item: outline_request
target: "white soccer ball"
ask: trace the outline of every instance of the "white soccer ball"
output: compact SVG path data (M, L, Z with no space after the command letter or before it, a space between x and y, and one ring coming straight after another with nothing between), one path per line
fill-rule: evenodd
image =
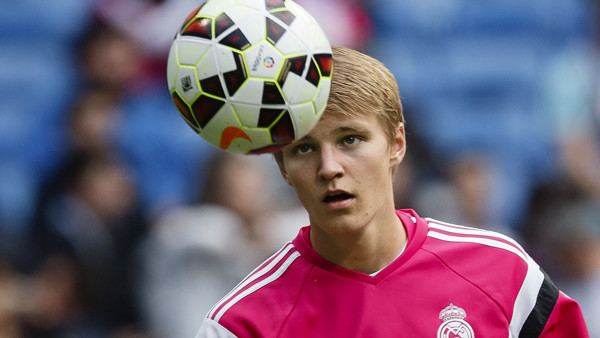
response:
M168 56L167 77L168 87L174 102L181 115L194 131L211 144L229 152L257 154L272 152L307 134L316 123L324 111L330 91L332 70L332 53L330 44L324 33L313 17L295 2L288 0L209 0L188 16L174 39Z

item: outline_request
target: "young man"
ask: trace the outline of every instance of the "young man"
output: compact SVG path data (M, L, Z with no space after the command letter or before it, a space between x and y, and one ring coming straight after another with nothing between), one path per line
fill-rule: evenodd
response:
M334 48L334 72L330 98L323 117L308 135L281 150L275 156L285 181L293 187L309 215L311 225L301 229L297 237L260 266L210 310L205 319L197 337L536 337L589 337L577 303L560 292L521 247L511 239L497 233L454 225L420 217L413 210L394 210L392 183L394 168L402 162L406 149L403 115L396 80L381 63L363 54L344 48Z

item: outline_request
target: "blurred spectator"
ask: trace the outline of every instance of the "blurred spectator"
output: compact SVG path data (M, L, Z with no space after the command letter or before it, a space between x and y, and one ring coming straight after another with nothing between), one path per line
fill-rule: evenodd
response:
M282 210L280 201L275 194L273 174L280 175L275 170L273 161L269 156L271 167L260 157L250 157L225 153L220 153L215 156L210 168L202 199L199 204L173 210L158 221L153 228L143 251L145 270L143 277L142 298L147 323L153 334L177 338L194 336L199 327L199 321L209 310L212 305L222 297L259 263L293 238L301 226L308 224L308 218L304 211Z
M70 149L65 150L72 152L85 152L100 151L117 147L116 139L119 123L122 118L122 113L120 110L119 99L109 90L96 88L92 88L83 92L68 115L67 135Z
M118 122L122 117L119 108L119 102L112 91L104 88L90 88L82 93L73 105L67 115L67 122L65 126L65 139L68 141L63 150L63 154L57 162L56 167L40 185L37 195L32 222L34 233L38 228L47 226L48 217L47 212L57 200L69 190L73 176L82 170L84 163L99 154L106 154L114 151L117 147L116 135ZM26 254L18 256L18 264L26 269L30 269L32 263L36 265L34 255ZM29 253L35 253L37 248L33 248ZM46 244L43 242L34 244Z
M27 337L82 337L99 338L105 336L108 332L102 323L98 322L90 312L88 301L84 288L83 271L74 259L62 254L55 254L47 257L37 271L25 281L21 280L19 293L21 298L21 308L19 313L22 317L23 324Z
M145 218L139 208L135 184L128 169L114 153L103 151L99 152L73 154L40 205L37 219L32 236L33 247L30 252L37 252L37 266L45 267L51 258L58 254L70 256L80 266L85 288L88 293L90 311L96 319L111 331L137 323L139 313L134 301L132 278L135 272L132 257L140 239L144 236L146 229ZM60 283L65 289L77 284L72 281L56 280L52 278L48 281ZM70 269L68 265L49 265L61 269ZM55 274L50 269L50 278ZM46 271L38 268L33 271Z
M90 28L82 39L79 48L79 59L84 85L88 87L95 87L110 91L117 97L122 99L133 90L143 88L146 80L142 72L145 56L139 49L134 40L124 32L115 27L96 21Z
M600 291L598 287L600 283L600 203L589 199L584 192L576 186L563 181L558 181L539 188L532 199L531 216L524 233L528 239L528 244L531 248L532 255L537 256L543 268L552 274L557 285L568 295L578 301L580 305L590 332L590 337L600 337L600 324L597 320L600 310Z
M492 212L492 185L495 181L496 169L487 156L473 151L454 156L445 163L445 167L439 169L441 176L424 181L414 197L416 209L428 214L437 219L445 219L453 223L488 229L515 236L506 225L495 219Z

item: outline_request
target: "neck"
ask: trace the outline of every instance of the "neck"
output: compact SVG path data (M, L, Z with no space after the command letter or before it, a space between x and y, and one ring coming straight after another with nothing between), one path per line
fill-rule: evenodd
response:
M406 230L393 209L391 213L379 220L373 220L358 232L344 236L333 236L319 230L315 227L311 229L310 240L314 250L325 259L337 265L356 271L370 274L380 270L389 264L399 255L407 240Z

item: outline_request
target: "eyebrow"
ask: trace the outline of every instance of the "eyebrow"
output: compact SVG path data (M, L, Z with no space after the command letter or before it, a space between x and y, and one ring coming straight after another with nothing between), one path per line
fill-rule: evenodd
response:
M342 126L332 130L330 133L333 134L340 134L350 132L363 133L369 133L370 131L367 127L359 126ZM313 138L308 134L295 141L295 143L310 141Z
M369 129L365 127L361 126L351 126L353 127L341 126L343 127L339 127L333 130L332 133L336 133L355 132L364 133L369 132Z

